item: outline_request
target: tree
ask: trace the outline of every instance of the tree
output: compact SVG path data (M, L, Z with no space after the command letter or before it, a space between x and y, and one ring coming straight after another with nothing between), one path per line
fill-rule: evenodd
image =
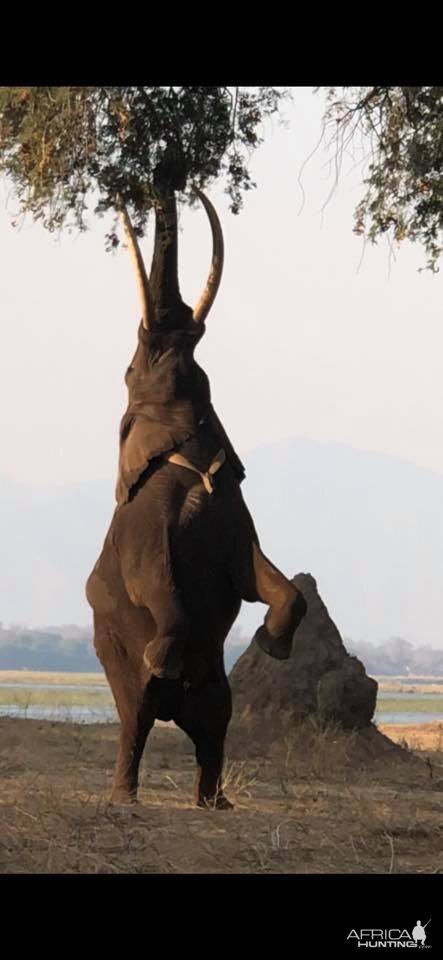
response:
M359 145L362 153L359 161L366 165L364 181L367 191L355 211L355 232L373 243L385 235L398 243L406 239L423 244L428 258L426 267L435 272L443 249L443 87L374 87L327 88L327 106L324 116L323 135L328 145L335 147L336 181L339 176L343 155Z
M248 171L248 158L263 140L263 122L272 115L279 114L282 100L289 95L289 89L268 87L251 88L186 86L182 87L46 87L0 87L0 171L12 182L22 213L29 212L51 231L73 227L86 230L85 212L93 197L97 214L115 209L122 200L131 214L137 234L143 236L160 184L181 193L181 199L192 203L191 184L203 187L223 178L234 214L241 210L243 194L254 186ZM335 149L336 182L344 155L351 152L363 166L365 192L355 211L354 231L374 243L384 235L397 244L406 239L423 244L427 257L427 268L436 271L443 247L443 87L371 87L316 88L326 97L322 139ZM107 236L112 247L118 242L114 228Z
M224 178L234 214L241 210L243 193L254 186L247 169L248 156L262 141L261 127L264 120L278 111L285 92L271 87L250 88L206 87L40 87L0 87L0 171L11 180L23 213L29 212L50 231L72 226L84 231L87 202L94 195L96 213L101 214L124 203L130 211L137 234L142 237L159 189L164 192L181 191L188 203L193 201L188 188L194 183L202 188L219 177ZM118 243L115 231L107 235L112 247Z

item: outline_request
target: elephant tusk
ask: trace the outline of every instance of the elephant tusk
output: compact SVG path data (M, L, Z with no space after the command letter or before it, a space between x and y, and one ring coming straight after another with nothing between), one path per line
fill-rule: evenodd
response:
M120 214L123 224L127 240L128 247L135 270L142 308L142 324L145 330L149 330L154 313L154 305L149 283L143 259L136 235L128 213L125 206L121 205L120 210Z
M224 259L224 247L222 229L218 216L212 204L202 191L194 186L193 189L201 201L207 213L211 226L213 242L213 249L211 266L206 285L200 298L193 312L193 319L195 323L203 324L214 302L220 283L222 275Z

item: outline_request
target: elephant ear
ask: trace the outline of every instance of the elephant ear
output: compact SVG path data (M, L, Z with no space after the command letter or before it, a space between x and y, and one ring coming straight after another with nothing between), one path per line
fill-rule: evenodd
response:
M206 419L218 437L225 451L226 456L240 484L245 479L246 473L244 466L237 454L227 434L212 405L210 403Z
M177 444L183 441L189 435L187 430L185 435L171 425L163 424L141 415L126 414L122 421L120 429L120 450L118 479L116 489L116 500L120 507L129 500L132 489L153 459L173 450Z

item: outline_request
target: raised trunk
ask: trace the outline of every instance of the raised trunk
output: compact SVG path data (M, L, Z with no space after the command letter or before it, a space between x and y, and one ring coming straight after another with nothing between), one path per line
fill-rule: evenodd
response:
M182 302L179 288L178 271L177 207L174 191L162 194L156 202L155 214L156 218L154 251L150 275L150 286L153 298L157 308L157 317L160 322L164 321L182 306Z

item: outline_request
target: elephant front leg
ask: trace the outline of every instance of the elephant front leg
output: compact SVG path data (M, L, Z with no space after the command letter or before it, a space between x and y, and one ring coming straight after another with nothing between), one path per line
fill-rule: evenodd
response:
M293 635L304 616L307 610L307 604L302 594L262 553L257 543L253 542L252 547L252 578L253 582L244 598L258 600L270 606L263 624L256 632L254 638L263 651L274 658L280 660L287 660L291 654Z
M131 544L123 546L120 550L122 576L130 600L136 608L145 608L153 622L146 637L147 641L143 656L145 665L150 675L160 679L179 680L183 671L185 642L188 632L188 621L176 585L173 572L168 527L161 522L146 529L143 542L143 549L135 551Z
M151 675L160 679L179 680L183 671L185 641L188 630L187 619L178 595L171 586L169 579L152 586L150 593L150 611L155 623L155 635L146 645L143 657L145 664Z
M238 550L233 554L232 569L233 578L242 598L252 603L260 601L269 607L263 625L256 631L254 639L265 653L277 660L288 660L291 654L293 634L306 613L307 605L302 593L265 556L261 551L255 535L248 540L246 549Z

